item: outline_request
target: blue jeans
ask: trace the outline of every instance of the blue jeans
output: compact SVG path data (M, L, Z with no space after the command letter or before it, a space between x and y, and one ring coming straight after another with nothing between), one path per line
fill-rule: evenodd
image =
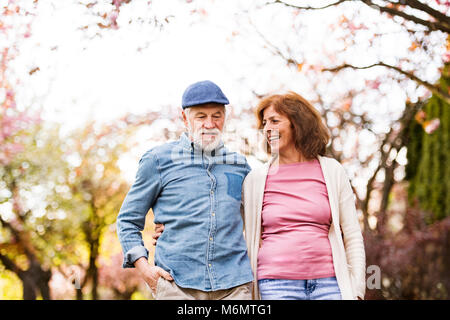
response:
M327 278L321 278L309 280L299 280L277 279L262 279L258 280L259 289L262 300L342 300L341 295L336 278L337 277L329 277Z

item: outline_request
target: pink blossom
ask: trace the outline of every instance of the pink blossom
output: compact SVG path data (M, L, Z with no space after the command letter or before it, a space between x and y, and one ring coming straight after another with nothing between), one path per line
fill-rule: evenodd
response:
M446 63L450 62L450 51L447 51L443 56L443 61Z
M381 81L377 79L375 80L370 80L366 81L366 85L367 85L372 89L378 89L381 84Z
M428 134L430 134L432 133L439 128L440 124L440 120L437 118L434 119L429 121L427 121L423 124L425 132Z
M435 0L438 5L443 5L449 7L450 5L450 1L446 0L445 1L441 0Z

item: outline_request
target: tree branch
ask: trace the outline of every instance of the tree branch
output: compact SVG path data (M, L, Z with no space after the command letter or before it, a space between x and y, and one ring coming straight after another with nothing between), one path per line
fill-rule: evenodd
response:
M427 21L399 10L377 4L370 0L362 0L361 2L372 8L375 8L381 12L384 12L394 16L398 16L426 27L432 31L441 31L446 33L450 33L450 18L444 14L424 4L417 0L411 0L405 1L405 5L410 7L427 13L438 21L438 22ZM288 7L304 10L320 10L339 5L342 3L351 1L353 0L340 0L321 7L301 6L286 3L279 0L266 4L273 4L278 3ZM388 1L390 4L403 5L399 3L395 3Z
M421 19L415 16L407 14L405 12L397 10L393 8L390 8L379 5L369 0L362 0L362 2L368 6L373 8L377 8L380 12L384 12L394 16L398 16L408 20L424 26L433 31L441 31L446 33L450 33L450 28L447 26L437 22L433 22Z
M409 72L405 71L398 67L394 66L381 62L367 66L361 67L355 66L348 64L344 64L340 66L332 68L326 68L321 71L337 72L343 69L349 68L359 70L367 69L372 68L378 66L382 66L394 70L425 87L433 93L437 95L448 103L450 103L450 95L439 87L419 78L413 74Z
M20 235L19 231L14 228L11 224L3 219L0 214L0 223L12 232L13 236L19 240L20 242Z
M307 10L320 10L325 9L329 7L336 6L344 2L348 2L353 0L340 0L336 2L320 7L313 7L309 6L305 7L289 4L279 0L276 0L276 1L269 3L266 4L273 4L278 3L283 5L287 7L290 7L298 9Z
M0 223L11 231L13 235L17 240L18 241L20 246L24 251L27 257L31 260L35 259L35 251L30 242L29 236L18 230L8 222L3 219L0 214Z
M277 47L270 42L256 27L252 22L253 21L249 21L250 25L253 26L253 27L255 31L272 51L273 54L276 55L280 56L282 59L286 61L288 65L293 65L297 66L299 63L293 58L288 57L283 54L278 47Z
M439 11L434 9L431 7L417 0L407 0L409 1L404 1L406 5L412 8L417 9L423 11L427 13L431 16L444 24L448 27L450 26L450 17Z
M391 128L383 140L379 148L381 153L380 162L371 177L368 181L367 186L366 196L362 203L362 209L364 217L368 218L368 205L372 191L374 190L374 182L378 173L383 168L388 176L388 170L393 170L395 167L393 162L390 167L387 163L389 155L393 149L400 150L404 145L408 127L417 111L423 106L423 102L419 102L414 104L406 104L405 109L401 117L397 120L401 125L400 131L394 136L394 131L392 125ZM380 206L380 212L384 212L387 205L387 197L386 193L391 190L394 181L389 181L385 179L383 190L383 200ZM390 144L388 150L384 152L384 146ZM391 179L393 179L392 175Z
M22 271L11 259L4 255L0 253L0 260L6 269L11 271L17 274L17 275Z

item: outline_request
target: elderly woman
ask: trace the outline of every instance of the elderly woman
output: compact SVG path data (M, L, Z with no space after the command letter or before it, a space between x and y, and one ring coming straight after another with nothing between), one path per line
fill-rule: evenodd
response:
M363 299L365 292L365 253L362 235L357 216L352 188L342 166L334 159L325 157L325 151L330 137L327 129L322 122L320 115L308 101L293 91L283 95L271 95L260 101L256 111L258 128L263 130L271 160L261 168L252 170L246 178L243 185L243 207L245 215L245 233L250 259L255 276L253 294L255 299L328 299Z

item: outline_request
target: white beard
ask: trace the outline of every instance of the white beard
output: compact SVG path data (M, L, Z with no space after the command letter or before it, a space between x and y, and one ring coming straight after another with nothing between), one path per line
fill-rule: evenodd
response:
M188 128L188 133L190 137L192 137L194 144L206 152L210 152L216 148L220 144L222 140L221 138L222 132L218 129L200 129L196 132L192 130L190 126ZM216 134L216 135L215 139L210 142L204 143L202 139L202 133L211 133Z

